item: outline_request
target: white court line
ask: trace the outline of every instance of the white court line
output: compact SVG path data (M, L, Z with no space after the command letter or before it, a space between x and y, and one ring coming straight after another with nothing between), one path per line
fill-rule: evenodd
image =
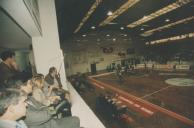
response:
M109 73L105 73L96 75L88 76L92 78L96 77L109 75L114 73L116 72L107 72Z
M173 85L169 85L171 86L168 86L159 90L149 94L147 94L142 97L139 98L143 99L147 97L162 91L171 87L173 87Z

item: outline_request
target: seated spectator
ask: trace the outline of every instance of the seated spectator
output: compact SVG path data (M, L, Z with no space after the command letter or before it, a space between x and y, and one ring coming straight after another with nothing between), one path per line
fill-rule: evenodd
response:
M56 115L56 114L58 110L50 110L49 107L48 107L37 101L31 96L28 96L27 104L28 102L27 114L25 120L24 120L28 127L29 126L31 128L79 128L79 118L74 116L57 119L54 119L53 116ZM29 80L26 85L21 86L21 91L27 94L28 94L32 93L33 89L32 81L30 80ZM40 77L42 76L41 74ZM33 77L32 79L34 79Z
M6 88L10 85L15 85L18 80L23 80L23 74L19 71L15 58L15 53L11 51L6 51L1 54L1 59L3 60L0 64L0 85Z
M27 128L26 124L21 120L20 119L26 115L26 108L27 104L25 102L27 98L26 96L21 96L19 90L8 90L8 89L1 92L0 93L0 128ZM18 121L19 120L21 121Z
M60 98L63 98L61 99L65 98L69 100L70 102L70 98L69 93L68 91L63 89L62 86L60 78L60 76L57 72L57 69L55 67L51 67L49 70L49 73L46 75L45 80L44 93L47 93L47 96L56 95L61 96L65 96Z
M48 107L44 106L42 103L38 102L31 96L29 94L32 93L33 90L32 89L31 81L30 79L27 83L27 84L20 86L22 92L28 94L29 96L28 95L28 100L26 101L28 104L26 117L24 120L28 127L31 128L79 128L80 124L79 123L79 118L74 116L62 118L57 118L57 119L52 116L56 115L57 110L52 110Z
M49 106L55 102L55 101L60 99L60 97L58 96L46 96L43 91L44 83L44 76L42 74L38 74L34 76L31 81L33 91L32 92L32 97L39 102L45 105L45 106Z
M46 75L45 80L45 84L43 90L44 93L48 96L60 96L60 100L61 99L59 103L54 105L57 109L58 107L60 114L61 112L63 117L66 116L71 116L71 108L70 97L69 92L63 89L62 90L62 86L59 74L57 74L57 69L55 67L51 67L49 70L49 73ZM64 110L63 112L64 108L66 108L65 112Z

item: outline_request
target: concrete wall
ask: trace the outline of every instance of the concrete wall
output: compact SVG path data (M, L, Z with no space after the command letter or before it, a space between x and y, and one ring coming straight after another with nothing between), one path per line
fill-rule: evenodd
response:
M61 81L65 89L67 89L66 80L66 78L64 66L63 54L61 50L60 45L59 39L57 22L56 17L55 3L54 0L38 0L39 10L40 14L40 18L42 31L42 36L38 37L32 37L32 44L34 52L34 55L37 72L46 75L48 72L50 67L53 66L55 66L59 71L59 67L61 69L59 73L60 73L61 77Z

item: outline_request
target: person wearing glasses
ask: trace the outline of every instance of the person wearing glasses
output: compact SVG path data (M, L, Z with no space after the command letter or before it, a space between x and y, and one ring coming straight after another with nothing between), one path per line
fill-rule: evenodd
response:
M21 118L26 116L26 110L27 104L26 102L27 96L23 95L23 96L21 95L20 90L16 89L7 89L5 90L1 90L0 93L0 128L27 128L27 126Z

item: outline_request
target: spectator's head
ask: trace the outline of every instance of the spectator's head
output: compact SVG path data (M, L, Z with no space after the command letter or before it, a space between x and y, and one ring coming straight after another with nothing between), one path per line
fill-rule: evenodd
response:
M1 59L4 61L9 61L13 59L14 61L15 59L15 53L11 51L5 51L1 53Z
M28 80L26 84L22 85L21 86L20 88L22 92L26 93L27 95L31 93L32 93L32 80Z
M57 76L57 69L55 67L51 67L49 70L49 74L53 77L55 77L56 74Z
M16 89L7 89L0 92L0 118L8 120L17 120L25 116L26 114L26 108L27 104L25 102L27 98L27 96L21 95L20 90Z
M37 75L33 76L31 80L32 88L36 87L37 88L41 88L39 89L43 88L44 84L44 75L42 74L35 74Z
M15 57L15 53L11 51L5 51L1 53L1 58L5 64L9 66L11 68L15 68L13 69L18 70L18 67L16 63Z

